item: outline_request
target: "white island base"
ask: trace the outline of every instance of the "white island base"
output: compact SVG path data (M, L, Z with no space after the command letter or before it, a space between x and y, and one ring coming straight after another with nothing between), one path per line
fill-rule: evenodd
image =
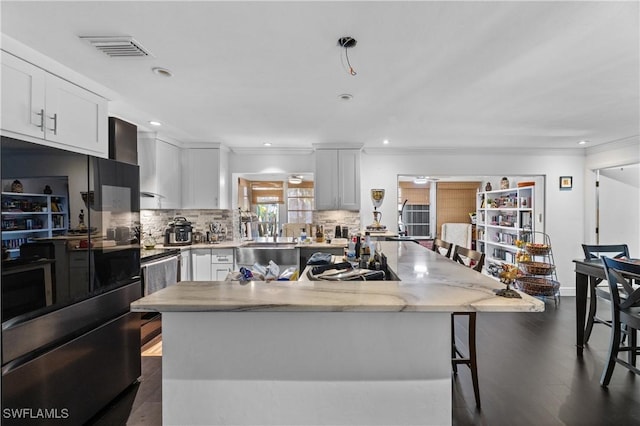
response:
M390 425L397 424L446 425L452 422L450 342L450 313L444 312L162 312L163 342L163 423L169 425Z

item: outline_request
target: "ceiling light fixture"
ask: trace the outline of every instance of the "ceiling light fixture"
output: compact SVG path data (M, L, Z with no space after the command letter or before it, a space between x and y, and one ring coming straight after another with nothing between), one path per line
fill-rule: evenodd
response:
M155 126L160 126L163 124L157 121L149 121L149 124Z
M164 68L158 67L154 67L153 69L152 67L152 72L158 75L165 77L172 77L173 75L173 73L169 70Z
M388 145L389 144L389 140L388 139L384 139L386 140L383 140L383 144Z
M351 66L348 54L348 49L355 47L357 43L357 40L349 36L345 36L338 39L338 45L344 49L344 54L346 61L346 67L348 72L351 76L355 76L357 74L354 68Z
M272 145L272 143L268 142L264 142L263 145L267 147L273 146Z
M415 178L414 178L413 182L416 184L426 184L428 180L427 177L423 176L419 176Z
M577 143L580 145L586 145L588 142L589 141L583 140L582 140Z
M343 94L341 94L338 96L340 100L348 101L352 99L353 99L353 95L345 93Z
M303 176L301 175L292 175L288 177L288 180L289 184L298 184L302 183L303 179Z

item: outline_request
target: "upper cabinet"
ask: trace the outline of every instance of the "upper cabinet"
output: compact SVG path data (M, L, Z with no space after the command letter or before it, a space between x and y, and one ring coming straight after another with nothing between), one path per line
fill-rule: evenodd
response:
M229 208L229 192L227 188L227 175L228 154L225 148L215 148L187 148L182 150L182 208L189 209L224 209Z
M32 142L86 154L108 158L108 123L107 100L93 93L43 70L2 50L2 110L1 123L3 134Z
M360 207L360 149L316 149L316 179L315 183L316 205L316 210L349 210L358 211Z
M172 209L181 207L181 193L182 189L180 156L182 149L172 144L159 139L153 134L139 133L138 138L138 157L140 172L141 209Z

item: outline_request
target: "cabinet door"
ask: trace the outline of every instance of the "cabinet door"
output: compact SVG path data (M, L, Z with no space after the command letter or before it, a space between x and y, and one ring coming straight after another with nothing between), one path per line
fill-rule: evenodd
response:
M227 278L228 273L232 271L232 264L214 264L213 267L213 280L218 281L223 281Z
M207 249L192 249L192 254L191 258L192 262L192 281L211 281L212 277L211 250Z
M215 209L219 208L220 172L220 152L219 148L211 149L192 148L183 150L182 160L182 208L204 208Z
M315 154L316 156L316 175L315 182L316 210L333 210L338 208L338 196L337 192L338 182L338 150L317 150Z
M45 127L46 139L63 145L74 151L81 152L107 158L108 154L108 128L107 103L105 99L76 85L52 75L46 74L46 88Z
M338 150L338 187L339 207L340 209L356 211L360 209L360 154L359 150Z
M40 138L44 138L44 116L45 72L41 69L21 60L10 54L2 52L1 88L2 96L0 118L2 129L21 134Z
M182 250L181 253L181 281L191 281L192 277L191 272L191 252L188 250Z
M158 140L156 142L156 173L155 177L157 184L157 191L162 196L159 208L168 209L181 207L181 192L182 188L181 181L181 164L179 160L181 157L181 152L180 148L165 142Z

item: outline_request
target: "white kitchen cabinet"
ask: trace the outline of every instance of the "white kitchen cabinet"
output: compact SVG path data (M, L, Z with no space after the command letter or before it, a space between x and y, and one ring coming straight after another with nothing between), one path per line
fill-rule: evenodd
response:
M225 149L217 148L199 148L186 148L182 150L182 208L201 209L222 209L229 208L227 184L228 180L226 176L227 166L227 154Z
M316 178L315 182L316 210L351 210L356 211L360 209L360 149L317 149L316 154Z
M234 263L234 249L211 249L211 261L212 279L218 281L224 281L226 278L229 272L233 271Z
M108 158L108 125L107 100L93 93L43 70L2 50L2 112L1 123L3 134L32 142L105 158Z
M181 156L181 149L175 145L157 138L156 134L138 133L138 157L140 172L141 209L164 209L181 208L181 193L182 189L181 176L181 165L179 160Z
M180 262L180 266L181 270L180 273L181 277L181 281L191 281L192 277L191 270L191 250L181 250L180 257L181 255Z
M212 258L210 249L191 249L192 280L195 281L212 281Z

